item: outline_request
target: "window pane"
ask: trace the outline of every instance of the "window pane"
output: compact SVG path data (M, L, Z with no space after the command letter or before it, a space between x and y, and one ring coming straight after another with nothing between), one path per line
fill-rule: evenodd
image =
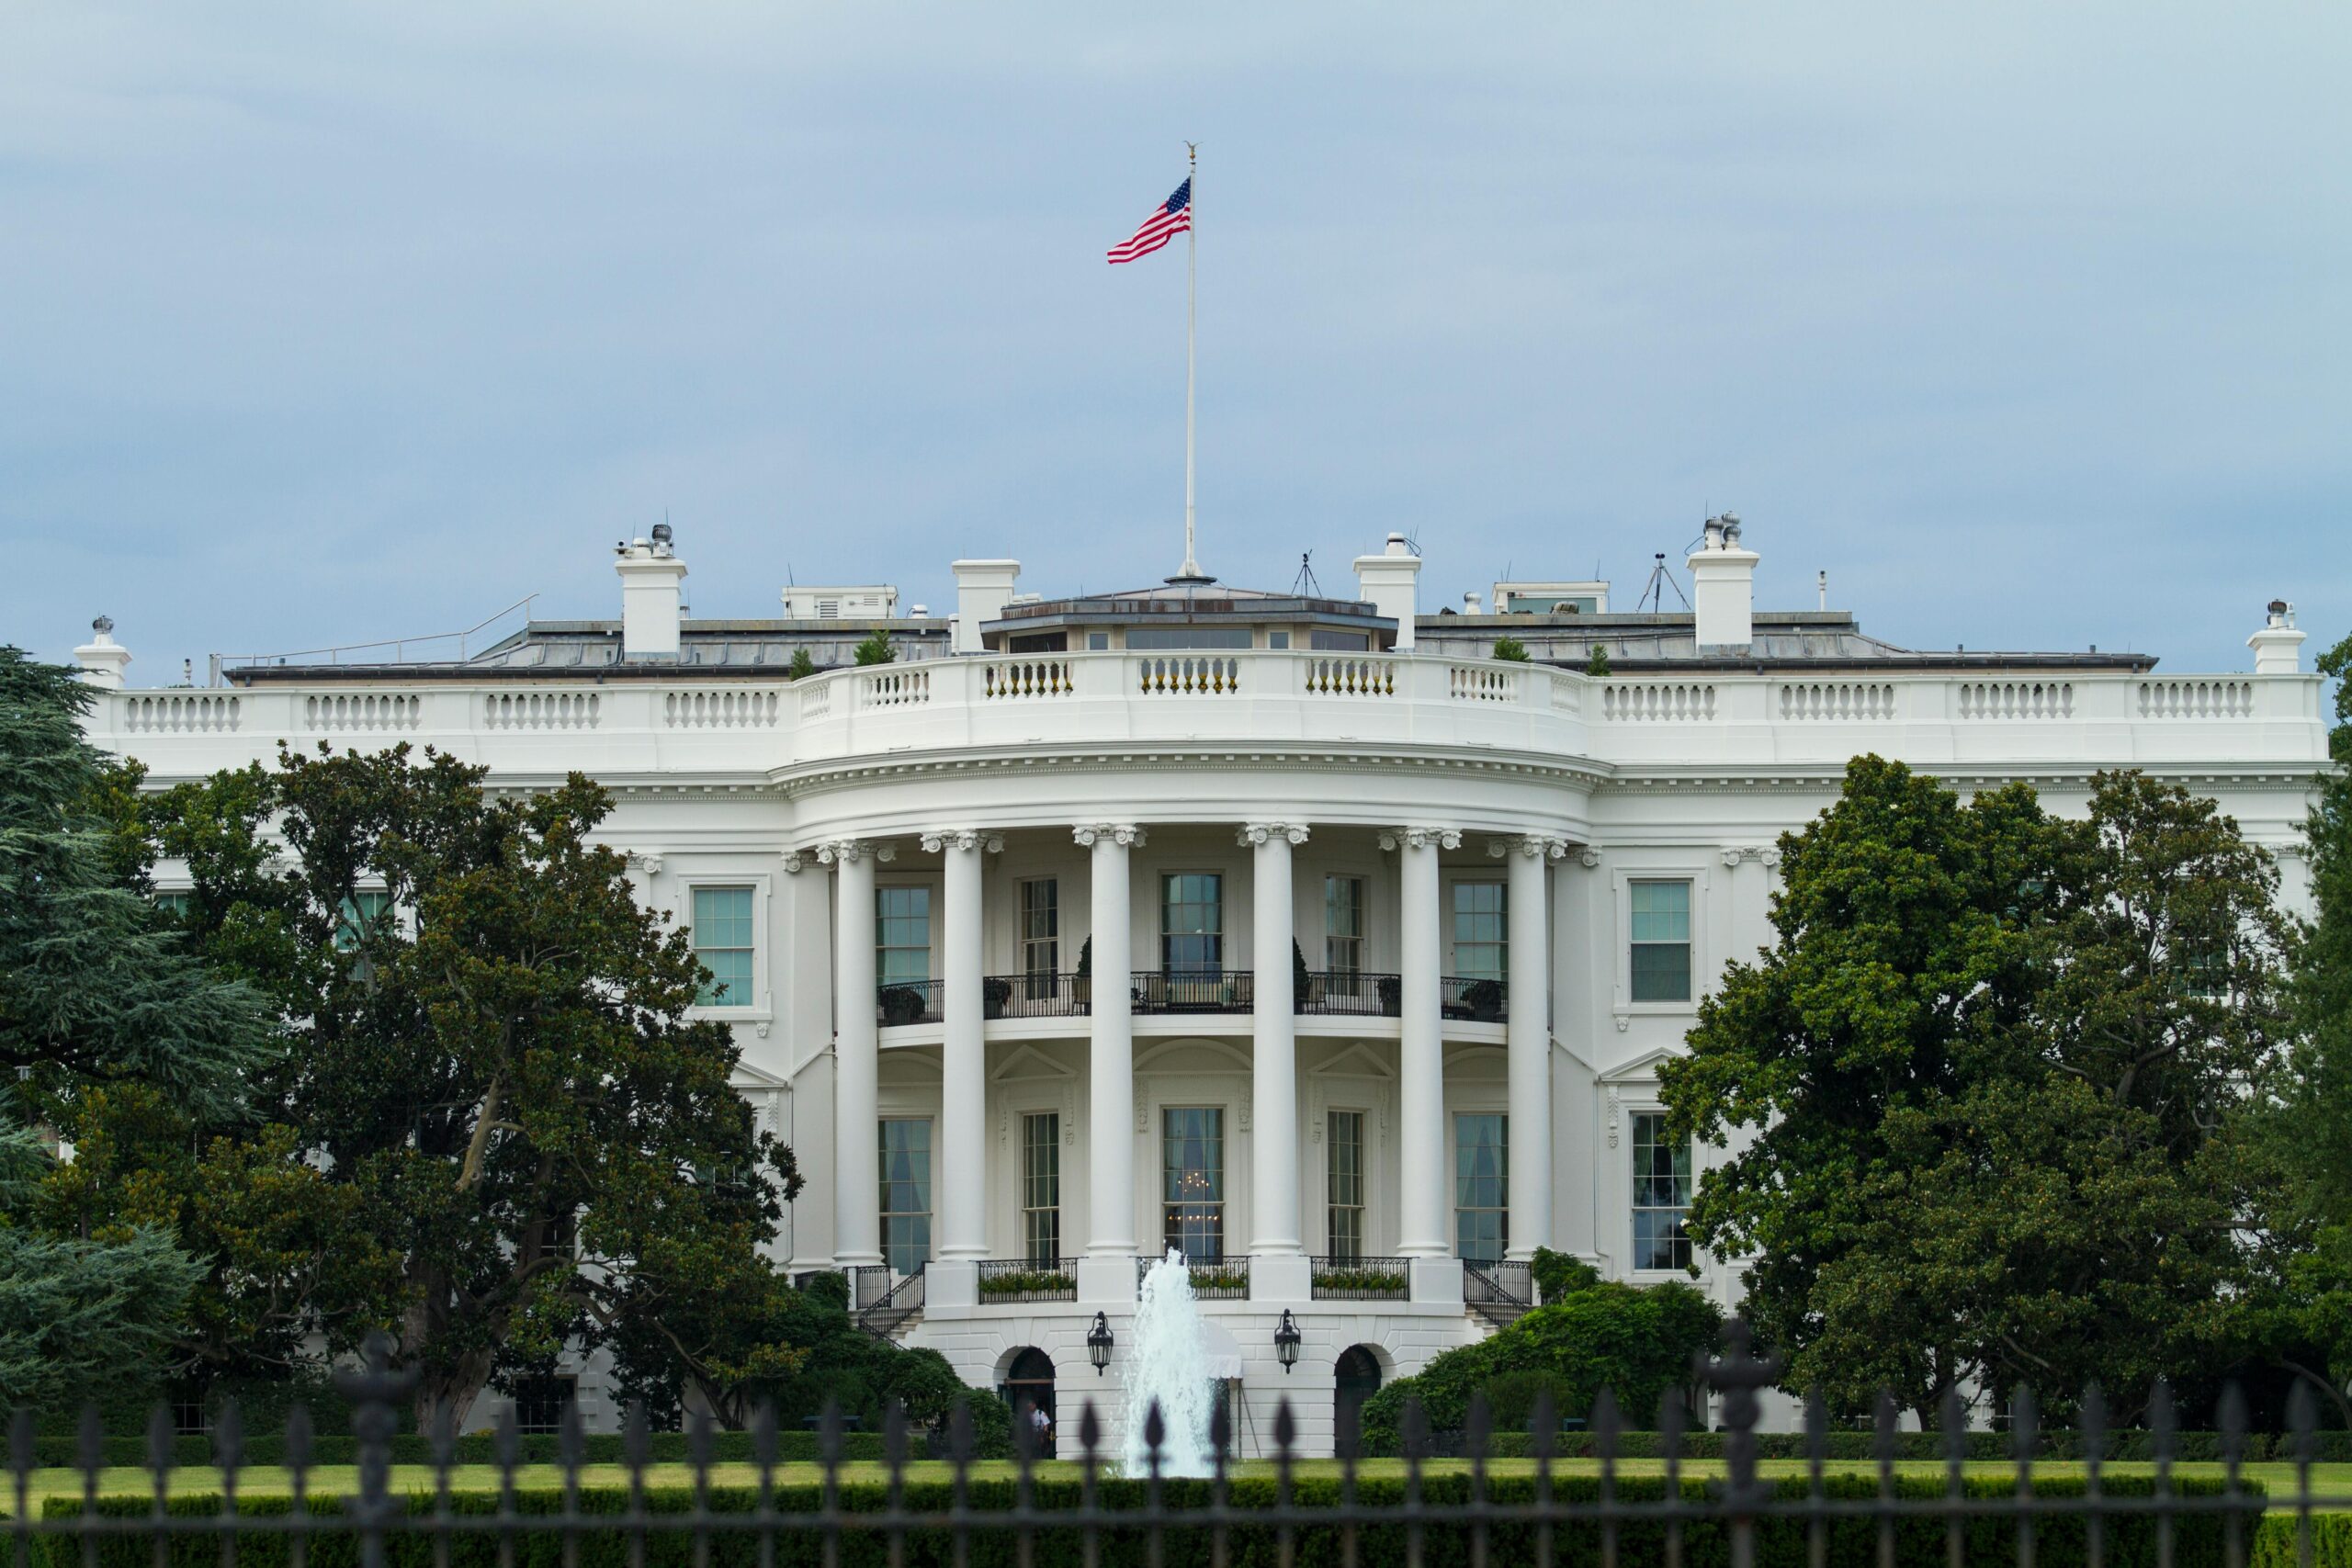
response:
M1629 885L1630 936L1629 957L1630 998L1636 1002L1686 1002L1691 999L1692 985L1690 944L1691 885L1687 881L1635 881Z
M1221 1108L1171 1108L1163 1111L1163 1237L1166 1244L1179 1248L1190 1262L1222 1260L1223 1149Z
M1690 884L1686 881L1636 881L1629 885L1632 937L1634 942L1686 942L1690 941Z
M1508 1116L1498 1114L1467 1114L1455 1116L1457 1255L1468 1262L1499 1261L1507 1249L1508 1172Z
M691 936L697 958L712 975L696 999L700 1005L749 1007L754 1002L752 888L747 887L697 887L693 890Z
M1453 884L1452 905L1454 974L1462 978L1501 980L1508 976L1506 885L1493 882L1462 882Z
M1362 973L1364 942L1364 880L1360 877L1330 874L1326 880L1326 969L1340 975L1354 975Z
M1023 1238L1025 1261L1034 1268L1052 1268L1059 1259L1059 1126L1057 1113L1031 1114L1023 1117Z
M1631 999L1639 1002L1687 1002L1691 998L1689 944L1685 943L1635 943L1630 951Z
M1692 1188L1691 1152L1689 1142L1669 1142L1664 1113L1637 1111L1632 1118L1633 1236L1634 1266L1636 1269L1668 1270L1687 1269L1691 1260L1691 1247L1685 1228Z
M922 886L879 887L876 890L877 980L883 985L927 982L931 977L931 949L930 887Z
M929 1259L932 1175L931 1123L927 1119L887 1119L880 1122L880 1207L886 1260L898 1274L913 1274Z
M1170 973L1219 974L1222 966L1222 879L1219 874L1170 874L1162 878L1162 968Z
M1352 1261L1362 1256L1364 1193L1363 1154L1364 1115L1356 1111L1332 1111L1328 1114L1327 1143L1329 1164L1327 1203L1327 1226L1330 1254L1340 1261Z

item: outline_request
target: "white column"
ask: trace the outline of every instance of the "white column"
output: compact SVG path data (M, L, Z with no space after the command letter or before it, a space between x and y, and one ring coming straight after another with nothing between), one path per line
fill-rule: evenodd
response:
M1509 869L1507 914L1509 951L1508 1061L1509 1138L1509 1258L1530 1259L1537 1248L1552 1247L1552 1144L1550 1063L1547 862L1566 856L1566 840L1529 836L1492 841L1489 852L1506 858Z
M941 1114L935 1198L942 1260L980 1259L988 1255L985 1215L986 1081L984 1043L982 866L984 853L1001 848L1001 839L979 831L925 834L924 851L942 854L944 866L943 953L942 968L944 1036Z
M1451 1256L1448 1173L1445 1168L1442 1028L1439 850L1459 846L1460 835L1453 829L1408 828L1383 835L1383 846L1400 852L1400 1052L1399 1095L1401 1199L1399 1252L1408 1257L1440 1258Z
M1144 830L1130 825L1093 824L1074 828L1076 841L1091 849L1091 1033L1089 1123L1090 1172L1088 1256L1080 1262L1079 1283L1080 1303L1123 1303L1134 1300L1135 1233L1133 1032L1131 985L1130 848L1144 842Z
M1253 847L1253 1080L1251 1254L1302 1257L1296 1095L1293 847L1306 840L1308 829L1302 825L1261 822L1245 825L1238 840ZM1273 1281L1269 1274L1254 1282L1262 1287ZM1295 1281L1303 1297L1307 1280Z
M857 840L840 840L820 846L819 859L836 867L836 931L834 946L835 1077L834 1260L842 1268L881 1263L879 1242L878 1061L876 968L875 860L888 857L891 850Z

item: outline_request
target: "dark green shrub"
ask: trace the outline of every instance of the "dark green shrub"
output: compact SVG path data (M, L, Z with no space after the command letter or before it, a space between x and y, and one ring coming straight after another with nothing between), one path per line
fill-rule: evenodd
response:
M1537 1248L1532 1261L1532 1272L1541 1303L1554 1303L1573 1292L1592 1287L1602 1280L1598 1269L1574 1257L1546 1248Z

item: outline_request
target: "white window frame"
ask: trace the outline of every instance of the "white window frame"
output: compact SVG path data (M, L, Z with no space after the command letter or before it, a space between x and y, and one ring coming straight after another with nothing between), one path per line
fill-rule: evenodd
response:
M1617 1150L1620 1178L1623 1198L1622 1239L1627 1276L1645 1283L1676 1279L1689 1283L1690 1276L1681 1269L1643 1269L1635 1267L1633 1170L1635 1116L1648 1115L1664 1117L1668 1112L1662 1104L1653 1100L1622 1101L1618 1109L1623 1120L1623 1134L1622 1146ZM1694 1138L1690 1141L1691 1193L1694 1200L1702 1171L1701 1144ZM1692 1264L1703 1269L1705 1255L1694 1240L1691 1245Z
M1694 1015L1703 998L1711 993L1713 970L1708 940L1713 895L1707 870L1690 862L1661 860L1654 863L1638 863L1611 867L1611 886L1613 919L1611 934L1612 955L1612 1014L1617 1017ZM1687 1002L1635 1002L1631 999L1631 884L1657 881L1687 881L1690 886L1690 954L1691 997Z
M1351 881L1357 885L1360 895L1357 912L1362 928L1352 940L1359 942L1357 974L1383 974L1374 958L1373 936L1375 881L1366 870L1344 865L1327 867L1322 874L1323 949L1319 969L1330 972L1330 942L1335 934L1330 928L1329 884L1335 879Z
M1510 968L1509 892L1507 877L1493 873L1465 872L1447 874L1442 880L1440 917L1443 931L1443 974L1450 977L1464 978L1456 950L1456 889L1467 886L1493 886L1501 894L1498 908L1503 930L1503 980L1507 987Z
M866 911L865 926L875 954L875 971L878 986L882 982L879 932L879 897L887 890L920 887L928 891L926 928L931 982L943 979L944 877L938 874L919 871L877 874L875 884L876 905Z
M681 874L678 879L678 907L691 943L694 895L697 888L750 888L752 892L752 997L747 1006L708 1006L696 1002L686 1010L688 1018L758 1023L774 1021L770 957L771 939L770 919L771 878L767 874L751 872L729 874L717 868Z
M1318 1174L1323 1213L1323 1246L1325 1256L1337 1257L1330 1227L1330 1185L1332 1156L1329 1123L1334 1114L1354 1115L1360 1122L1359 1163L1360 1202L1356 1205L1360 1235L1359 1257L1380 1257L1374 1217L1374 1199L1378 1187L1374 1153L1377 1144L1378 1115L1371 1104L1342 1100L1323 1103L1317 1111L1322 1156Z
M1444 1175L1450 1245L1458 1249L1460 1204L1457 1186L1459 1167L1459 1119L1467 1116L1490 1116L1502 1118L1505 1123L1505 1201L1498 1211L1503 1216L1505 1256L1510 1255L1509 1219L1513 1206L1509 1190L1509 1142L1508 1124L1512 1110L1506 1097L1481 1096L1466 1102L1449 1100L1445 1106L1445 1161ZM1459 1257L1457 1250L1448 1256Z

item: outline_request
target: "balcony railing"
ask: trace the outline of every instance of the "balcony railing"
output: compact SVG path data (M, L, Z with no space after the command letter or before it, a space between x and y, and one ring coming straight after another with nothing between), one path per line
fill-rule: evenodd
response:
M1195 1300L1245 1300L1249 1298L1250 1258L1246 1255L1233 1255L1215 1260L1188 1259L1188 1274ZM1146 1257L1136 1258L1137 1287L1160 1259Z
M1250 1011L1254 998L1253 973L1247 970L1156 970L1133 972L1133 1010L1137 1013L1236 1013Z
M1056 1258L1041 1261L1027 1259L985 1259L978 1264L978 1295L981 1304L1073 1301L1077 1298L1074 1267L1066 1260Z
M1464 1297L1465 1303L1529 1306L1535 1304L1535 1288L1530 1262L1496 1260L1486 1262L1464 1262Z
M1506 1021L1508 1014L1508 982L1503 980L1446 976L1440 980L1442 1013L1446 1019L1487 1022Z
M1300 1014L1380 1017L1398 1017L1401 1011L1401 977L1395 974L1313 970L1307 974L1305 993L1298 998L1296 1010Z
M1317 1255L1311 1258L1311 1300L1401 1301L1409 1299L1410 1274L1408 1258Z
M984 1017L990 1020L1090 1016L1092 982L1091 975L1042 973L985 977L982 983Z
M941 1022L943 1016L944 982L937 980L920 981L886 981L877 985L877 1020L881 1025L893 1026Z

